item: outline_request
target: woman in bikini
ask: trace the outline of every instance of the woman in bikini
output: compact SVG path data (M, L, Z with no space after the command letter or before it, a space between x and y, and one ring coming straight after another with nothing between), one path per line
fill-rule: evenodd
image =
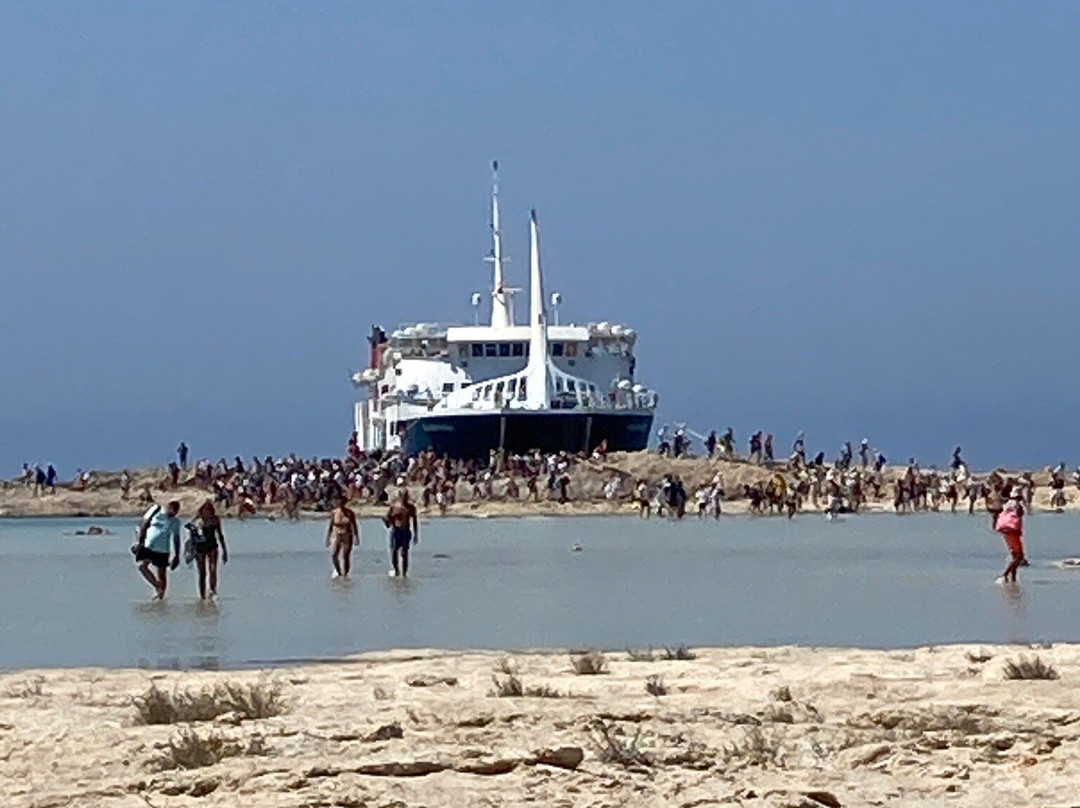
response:
M198 510L195 521L197 532L193 534L195 556L198 572L198 583L200 599L207 600L207 584L209 579L209 598L217 597L219 545L221 553L221 564L227 563L228 552L220 520L211 501L207 500Z
M351 568L351 554L354 544L358 542L360 534L355 513L347 506L344 497L339 496L336 500L334 509L331 514L326 540L327 547L331 548L331 559L335 571L333 577L347 577Z

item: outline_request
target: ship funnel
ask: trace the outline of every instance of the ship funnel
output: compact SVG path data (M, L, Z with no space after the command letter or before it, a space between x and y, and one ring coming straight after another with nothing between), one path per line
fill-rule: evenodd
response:
M526 406L530 409L547 409L550 405L550 395L548 377L548 340L541 265L540 260L538 223L536 212L531 211L530 227L530 353L526 370L527 388Z

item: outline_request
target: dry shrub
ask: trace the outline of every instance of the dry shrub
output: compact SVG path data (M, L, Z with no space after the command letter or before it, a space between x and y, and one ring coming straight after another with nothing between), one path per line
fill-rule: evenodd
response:
M493 675L492 680L495 688L494 695L501 697L522 697L525 693L524 686L520 678L512 673L509 673L502 677Z
M669 647L665 648L662 654L663 659L669 661L688 661L696 659L697 655L684 644L678 646L673 648Z
M216 732L201 735L193 730L186 729L180 731L169 743L164 752L164 756L160 763L161 769L194 769L214 765L228 757L240 755L242 751L240 746Z
M247 684L228 682L197 690L175 690L171 692L160 689L155 683L141 696L137 697L134 701L140 723L157 725L206 721L211 721L224 714L235 713L244 719L255 720L277 716L285 712L286 706L281 686L276 683Z
M1021 656L1016 660L1006 660L1003 670L1004 678L1008 680L1055 680L1059 678L1057 671L1050 665L1044 663L1038 655L1030 659Z
M643 750L640 743L642 727L637 725L633 738L627 739L625 733L617 724L601 719L595 719L590 726L590 734L598 756L601 762L617 764L629 769L650 769L654 764L653 757Z
M591 650L584 653L571 656L571 664L576 674L581 675L597 675L607 673L607 660L605 655L599 650Z
M643 650L641 649L637 649L627 648L626 651L629 661L634 662L652 662L655 658L652 648Z
M500 697L558 698L562 698L564 694L557 690L546 685L533 687L526 687L518 676L514 674L508 674L503 677L493 676L494 691L493 695Z
M45 681L43 677L39 676L32 676L9 687L3 694L10 698L30 698L39 697L45 695L44 685Z
M668 694L668 690L661 675L652 675L646 680L645 687L646 691L653 696L660 697Z
M728 760L742 762L752 766L765 767L772 765L776 765L782 768L782 736L778 733L767 733L756 727L752 727L746 734L741 744L737 743L723 750Z

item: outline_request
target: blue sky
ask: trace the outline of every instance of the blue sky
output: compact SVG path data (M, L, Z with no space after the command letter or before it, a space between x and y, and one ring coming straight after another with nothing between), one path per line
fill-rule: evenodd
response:
M564 293L563 319L628 321L640 331L638 375L662 393L662 417L706 428L769 429L783 446L803 427L813 450L868 436L892 458L944 463L958 441L976 465L1080 461L1073 326L1080 293L1080 6L1073 3L158 3L7 3L0 8L0 464L13 473L23 460L98 467L166 460L181 437L199 454L339 453L352 423L349 372L362 364L367 327L416 320L469 321L469 294L486 288L488 163L500 159L511 280L525 282L528 208L537 206L543 225L546 285Z

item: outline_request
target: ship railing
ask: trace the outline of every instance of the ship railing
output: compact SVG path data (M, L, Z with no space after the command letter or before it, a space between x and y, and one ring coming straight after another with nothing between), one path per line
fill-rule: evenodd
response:
M552 397L551 409L569 410L610 411L631 411L652 410L656 408L655 394L637 394L625 396L618 395L613 398L602 395L569 395L565 394ZM467 401L461 404L462 408L483 412L492 412L526 410L525 402L516 398L511 400L494 398L486 399L482 398ZM441 408L450 408L450 402L444 398L441 403Z

